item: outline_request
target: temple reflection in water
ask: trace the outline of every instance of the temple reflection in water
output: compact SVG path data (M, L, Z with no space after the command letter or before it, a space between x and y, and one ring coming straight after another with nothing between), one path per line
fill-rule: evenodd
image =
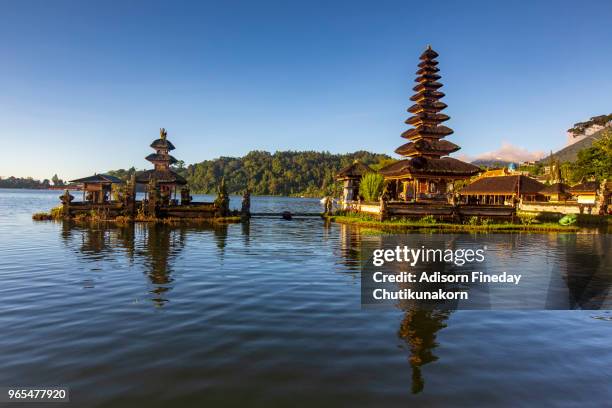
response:
M60 233L67 248L74 250L85 265L83 288L96 288L96 274L106 274L105 281L120 280L113 284L130 286L132 293L142 293L142 280L133 279L133 274L125 272L138 271L146 277L147 300L160 308L180 295L180 284L186 285L189 278L182 275L185 265L200 265L205 269L212 266L215 273L209 279L216 279L230 243L244 247L257 246L261 225L245 223L232 226L174 226L155 224L140 224L124 226L78 226L65 222ZM563 234L537 235L513 234L486 236L491 252L489 266L520 264L534 284L533 290L548 289L548 296L541 308L599 308L609 295L612 270L611 259L605 255L610 251L610 236ZM441 330L447 327L454 305L447 310L442 310L418 303L399 301L393 307L398 313L397 325L391 329L404 347L411 374L410 389L413 394L424 392L427 377L424 367L439 360L439 337ZM359 275L365 245L384 245L385 235L365 233L351 226L324 224L322 237L329 244L339 270L353 273L351 279ZM439 241L450 247L462 245L464 240L474 238L468 235L406 234L402 237L408 242L426 243L430 246ZM552 254L533 252L535 248L544 248ZM115 272L100 263L116 265ZM188 245L199 250L184 251ZM182 253L189 254L189 260L181 258ZM561 256L553 256L552 252L560 252ZM555 259L555 263L548 264L549 259ZM388 347L395 347L398 343L394 342ZM445 265L437 265L443 271Z
M438 345L436 338L438 332L447 326L446 322L453 311L447 310L434 310L430 307L419 309L426 306L405 302L398 302L397 307L405 312L396 335L407 345L409 352L408 360L411 368L411 393L416 394L424 390L425 382L422 372L422 366L437 361L438 357L433 352ZM360 229L347 225L339 224L340 242L338 255L346 267L351 270L360 269L363 260L362 251L362 245L382 245L383 236L378 234L363 234Z
M123 258L128 261L130 265L138 264L144 266L144 271L151 286L149 292L151 296L150 300L157 306L161 306L168 301L168 293L173 288L175 263L176 259L184 248L190 232L197 233L207 233L212 235L220 258L222 258L225 250L228 232L228 225L169 226L171 225L142 223L117 226L111 224L84 226L78 226L68 222L63 222L61 231L62 239L68 247L75 249L81 258L89 263L95 263L99 261L118 261ZM242 227L242 233L248 241L249 228ZM101 269L93 266L93 270ZM134 261L139 257L139 262Z
M409 348L410 352L409 361L412 371L412 384L411 391L415 394L423 391L425 383L421 369L423 365L437 361L438 357L433 352L438 345L436 338L437 332L447 326L445 322L448 318L451 312L449 311L425 310L412 310L407 312L401 323L398 333L398 337L405 341Z

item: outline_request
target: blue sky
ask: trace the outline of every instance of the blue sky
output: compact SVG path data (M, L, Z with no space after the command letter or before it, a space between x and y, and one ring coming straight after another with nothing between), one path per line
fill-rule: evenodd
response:
M67 179L116 168L148 167L149 144L164 126L177 148L175 156L189 163L222 156L240 156L251 150L323 150L345 153L362 149L391 154L404 140L399 137L404 130L418 56L428 43L438 52L450 126L456 131L448 139L463 147L459 153L473 157L499 149L504 143L530 151L550 151L566 144L565 130L577 121L612 111L612 1L442 2L378 1L176 2L132 1L0 1L0 116L4 154L0 166L0 176L51 177L54 172Z

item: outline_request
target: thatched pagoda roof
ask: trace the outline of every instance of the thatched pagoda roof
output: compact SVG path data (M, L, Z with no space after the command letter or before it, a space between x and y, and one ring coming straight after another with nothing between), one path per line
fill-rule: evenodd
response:
M415 101L420 101L424 99L433 99L435 100L444 97L445 95L443 92L425 89L417 93L410 98L410 100Z
M425 60L418 64L418 67L422 69L424 69L435 68L438 64L438 62L434 60Z
M175 149L175 147L171 142L166 139L161 139L161 138L153 141L150 146L151 147L155 149L166 149L170 151Z
M425 51L420 55L419 59L422 60L430 60L438 57L440 55L432 49L430 45L428 45Z
M410 99L416 103L407 110L414 115L410 117L404 122L414 127L401 134L401 137L411 140L396 149L395 152L409 158L389 165L378 171L386 178L442 177L460 179L470 177L480 173L481 169L474 165L449 157L442 157L461 149L457 145L442 139L453 133L452 129L440 124L451 118L447 115L440 112L448 106L439 100L446 95L438 90L442 85L436 60L438 54L429 45L426 50L421 54L415 81L417 85L412 88L416 92Z
M420 112L415 115L408 118L404 123L414 126L424 125L425 126L429 125L431 126L435 126L439 123L449 120L450 118L448 115L439 113Z
M416 75L421 76L419 75L430 74L435 74L435 73L440 71L440 69L434 66L428 66L424 67L420 67L416 72Z
M570 188L570 192L573 193L595 193L599 188L599 183L595 181L586 181L588 182L583 182L579 184L575 185Z
M175 158L171 155L166 155L154 153L148 155L145 159L151 162L162 161L167 161L171 164L177 163L178 162L176 158Z
M570 189L570 186L566 184L562 183L554 183L543 188L540 192L540 193L544 195L565 194L569 193Z
M77 183L98 184L120 184L124 182L117 177L105 174L93 174L95 175L68 181L71 183Z
M412 105L406 110L411 113L428 112L437 112L443 110L448 106L444 103L439 101L433 102L425 102Z
M537 194L546 186L534 179L524 175L508 175L506 176L481 177L462 189L459 194L466 195L511 195L519 193L522 194Z
M427 81L436 81L442 78L441 77L441 76L435 73L423 72L418 76L415 80L415 82L419 82L419 83Z
M365 174L369 172L374 172L373 169L357 160L356 159L353 163L339 170L335 177L337 181L338 180L342 180L352 178L361 178Z
M429 80L428 80L421 82L413 87L413 91L418 92L420 92L426 90L431 90L435 91L443 86L443 84L439 83L440 82Z
M386 166L379 171L383 176L390 177L414 176L425 175L456 176L462 177L475 175L482 171L479 167L450 157L438 158L420 157L402 160Z
M139 174L136 178L136 182L140 184L144 184L149 183L153 177L158 183L165 184L174 184L183 185L187 184L187 180L178 174L171 170L164 171L156 170L149 170Z
M459 150L461 148L454 143L444 140L430 140L422 139L415 142L410 142L402 145L394 151L398 154L409 157L420 155L425 155L444 156Z
M445 126L438 126L434 127L425 127L409 129L401 134L401 137L413 140L417 140L420 138L442 138L453 133L453 130Z

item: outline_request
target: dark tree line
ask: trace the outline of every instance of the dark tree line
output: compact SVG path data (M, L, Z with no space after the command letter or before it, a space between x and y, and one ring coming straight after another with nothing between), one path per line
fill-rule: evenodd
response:
M342 168L357 160L369 165L375 165L390 160L389 156L362 151L345 154L334 154L327 152L304 151L306 152L286 151L271 153L264 151L252 151L242 157L223 157L194 164L174 168L174 170L186 178L193 192L202 193L215 193L219 182L223 176L229 194L238 194L248 187L254 195L300 195L317 197L330 194L339 194L339 186L334 180L334 175ZM127 170L120 169L108 173L127 180L134 173L139 173L132 168Z
M22 177L16 177L0 178L0 188L34 189L46 189L52 186L52 185L57 187L66 185L63 180L62 180L55 174L50 181L49 179L45 179L41 181L30 177L20 178Z

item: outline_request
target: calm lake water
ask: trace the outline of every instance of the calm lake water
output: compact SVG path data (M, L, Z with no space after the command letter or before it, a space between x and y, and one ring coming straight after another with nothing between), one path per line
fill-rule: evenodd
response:
M250 224L208 228L136 225L130 228L82 228L54 222L32 222L31 213L56 206L60 192L0 190L0 386L69 386L73 406L133 407L270 406L513 406L610 406L612 395L612 313L605 311L501 311L407 312L399 309L361 310L359 252L363 237L357 230L314 219L253 219ZM568 253L557 234L524 235L509 247L508 256L523 251L525 274L572 260L591 268L590 259L607 259L596 266L605 273L611 255L592 245L579 246L581 253ZM319 211L319 200L253 197L253 211ZM426 234L411 234L415 243L428 238ZM232 197L232 206L239 207L239 198Z

